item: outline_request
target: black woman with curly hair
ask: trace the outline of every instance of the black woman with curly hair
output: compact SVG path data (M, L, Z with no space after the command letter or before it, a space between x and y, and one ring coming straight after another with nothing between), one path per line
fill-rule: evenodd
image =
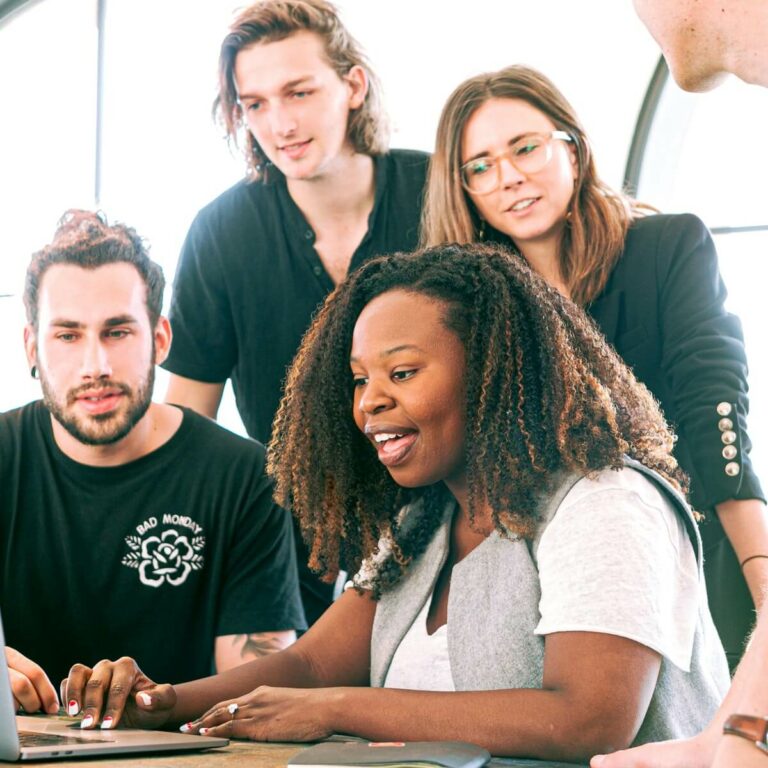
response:
M650 393L638 383L582 311L503 249L480 245L449 246L379 258L361 267L336 289L319 312L291 369L273 432L270 465L279 500L293 509L311 549L311 566L332 580L342 561L360 566L351 587L294 646L229 672L181 686L154 685L130 659L72 668L66 698L82 702L87 679L100 680L84 710L98 721L103 711L145 727L185 721L181 730L269 741L310 741L338 732L379 740L465 740L482 744L493 753L579 761L601 750L694 733L710 719L728 683L726 661L706 606L696 523L681 494L685 481L672 456L673 439Z

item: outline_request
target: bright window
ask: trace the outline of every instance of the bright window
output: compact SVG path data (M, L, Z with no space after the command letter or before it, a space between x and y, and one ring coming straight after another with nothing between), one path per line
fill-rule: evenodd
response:
M0 101L3 105L3 116L0 122L0 209L3 213L0 246L0 325L3 329L0 350L3 363L3 385L0 389L0 411L19 405L38 396L39 388L29 377L22 344L24 314L21 301L24 273L30 254L50 240L56 221L67 207L94 207L97 34L95 0L61 0L35 4L0 27Z

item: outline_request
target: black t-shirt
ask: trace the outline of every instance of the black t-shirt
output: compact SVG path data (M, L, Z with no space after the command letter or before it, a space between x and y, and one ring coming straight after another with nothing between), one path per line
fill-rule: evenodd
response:
M283 378L316 309L334 286L314 247L315 234L288 192L284 177L278 175L270 184L239 182L197 214L183 246L175 279L170 314L174 340L164 367L171 372L194 380L216 383L232 378L238 409L249 436L267 443L281 394ZM350 271L376 255L411 250L417 246L422 197L428 161L426 153L407 150L396 150L375 159L375 199L367 233L352 257Z
M273 503L271 484L264 473L264 448L253 441L239 437L185 408L180 428L168 442L150 454L120 467L91 467L71 460L56 446L48 410L38 401L0 416L0 600L7 643L40 664L56 685L76 660L91 665L102 658L135 657L146 673L158 681L179 682L204 676L212 672L214 640L217 636L304 627L289 515Z
M198 213L184 242L176 275L170 313L174 341L164 367L173 373L198 381L218 383L231 378L240 415L249 436L267 443L281 394L284 377L315 311L335 286L314 248L315 234L291 197L283 177L278 174L269 184L238 182ZM429 157L423 151L394 150L375 159L375 199L366 234L352 257L350 271L377 255L412 250L417 246L423 193ZM310 625L331 603L333 588L318 581L306 566L308 554L296 527L296 540L303 606Z

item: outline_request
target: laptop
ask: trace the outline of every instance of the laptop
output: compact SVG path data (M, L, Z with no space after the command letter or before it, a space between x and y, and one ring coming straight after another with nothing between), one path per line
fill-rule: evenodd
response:
M5 642L0 620L0 761L42 760L99 756L97 755L200 750L226 746L229 740L223 738L189 735L171 732L127 729L103 730L80 730L79 725L73 728L72 722L45 715L30 716L16 716L5 654Z

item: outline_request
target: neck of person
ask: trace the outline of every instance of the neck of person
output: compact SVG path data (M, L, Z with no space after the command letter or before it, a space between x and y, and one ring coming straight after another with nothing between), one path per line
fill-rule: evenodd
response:
M483 501L479 499L474 516L474 523L470 523L468 504L468 487L464 478L456 481L445 480L445 484L456 500L458 509L452 523L452 550L456 555L456 561L460 560L483 541L494 529L492 514L490 507Z
M375 195L375 165L371 156L355 152L350 148L343 151L330 166L321 173L310 179L288 178L286 182L289 193L316 233L325 226L331 225L335 222L354 220L364 217L366 221L372 209Z
M51 415L53 435L58 448L69 458L81 464L97 467L112 467L127 464L151 453L170 440L179 428L183 419L183 412L179 407L152 402L142 417L125 437L113 443L105 445L90 445L83 443L72 435Z
M559 235L553 235L545 239L527 242L522 246L517 246L529 266L536 272L550 285L567 298L571 298L569 289L561 274L559 252L561 239Z

